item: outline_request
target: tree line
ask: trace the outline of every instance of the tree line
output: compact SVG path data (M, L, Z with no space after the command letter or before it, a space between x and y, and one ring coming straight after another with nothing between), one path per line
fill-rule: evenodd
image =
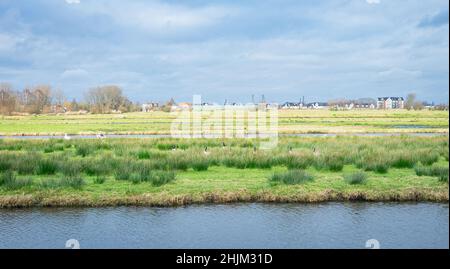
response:
M85 111L95 113L128 112L137 111L140 109L139 104L131 102L123 93L121 88L114 85L110 85L91 88L84 93L84 102L78 102L74 99L69 102L61 90L57 89L53 89L50 85L37 85L30 87L26 87L22 90L18 91L13 88L11 84L7 83L0 83L0 114L27 113L33 114L52 113L61 113L69 111Z

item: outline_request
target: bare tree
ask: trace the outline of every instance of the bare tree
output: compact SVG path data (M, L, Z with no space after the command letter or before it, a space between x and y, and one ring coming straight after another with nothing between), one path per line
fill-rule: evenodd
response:
M63 106L66 101L66 98L63 91L60 89L56 89L52 94L54 103L59 106Z
M0 83L0 113L3 114L8 114L8 115L15 111L16 107L17 100L17 96L15 92L13 91L12 86L8 83Z
M105 86L93 88L89 89L85 95L86 101L90 107L90 110L95 113L107 113L113 110L126 110L127 106L131 102L124 96L123 96L121 88L117 86L113 85L108 85L110 86Z
M411 93L407 95L406 101L404 107L409 110L414 108L414 105L416 101L416 95L415 93Z

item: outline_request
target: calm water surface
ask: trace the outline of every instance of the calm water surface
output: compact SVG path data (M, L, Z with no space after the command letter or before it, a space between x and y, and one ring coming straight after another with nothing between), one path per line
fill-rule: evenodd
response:
M250 204L200 205L172 208L123 207L115 208L75 208L47 209L43 208L25 209L0 209L0 248L64 248L67 240L73 238L78 240L81 248L365 248L366 241L373 238L379 240L381 248L449 248L449 204L433 203L322 203L320 204Z

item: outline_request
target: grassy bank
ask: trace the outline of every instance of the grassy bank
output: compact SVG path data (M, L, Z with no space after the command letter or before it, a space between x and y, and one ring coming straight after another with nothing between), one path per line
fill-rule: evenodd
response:
M449 112L445 111L430 111L426 110L418 111L396 110L361 110L341 111L319 110L279 110L279 133L370 133L374 132L401 133L428 132L448 133ZM139 113L111 114L96 115L92 114L82 115L40 115L18 116L0 116L0 135L60 135L65 133L74 134L94 134L100 132L112 134L169 134L172 120L177 116L173 114L157 111L159 112Z
M136 139L76 140L67 141L58 139L25 141L10 139L0 140L0 207L37 206L99 206L122 205L181 205L190 203L251 201L256 202L310 202L347 200L390 201L448 201L448 136L430 138L414 137L354 137L308 138L282 137L275 149L268 151L257 150L258 141L232 139L226 140Z

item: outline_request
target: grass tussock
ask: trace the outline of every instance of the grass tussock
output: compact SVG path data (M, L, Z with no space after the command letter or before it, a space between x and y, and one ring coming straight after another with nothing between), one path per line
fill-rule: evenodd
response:
M414 167L417 176L428 176L437 177L440 181L444 182L448 182L449 174L449 167L447 166L439 166L435 165L431 166L424 166L420 164L419 164Z
M9 170L0 175L0 187L2 187L6 189L7 190L15 190L20 189L24 187L32 185L32 180L30 179L17 178L13 171Z
M290 185L299 184L303 184L309 182L313 180L313 176L307 173L306 171L297 169L293 169L286 172L278 173L274 173L269 179L270 183L274 184L280 183Z
M361 171L358 171L360 172L356 172L347 174L346 173L343 177L345 181L349 184L353 185L358 184L364 184L367 180L368 177L367 174Z

